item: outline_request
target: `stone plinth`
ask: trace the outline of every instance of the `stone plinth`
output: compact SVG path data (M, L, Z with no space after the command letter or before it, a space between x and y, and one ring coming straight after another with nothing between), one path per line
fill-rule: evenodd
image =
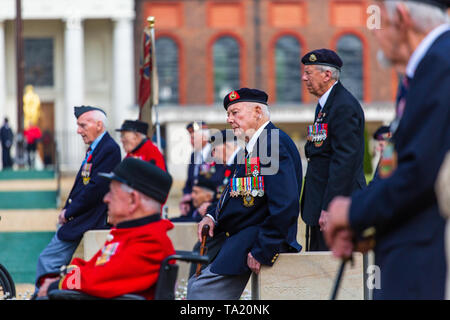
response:
M336 275L340 265L340 260L333 257L331 252L306 252L308 253L288 254L280 254L273 267L262 267L261 271L258 278L259 286L259 296L260 300L325 300L330 298ZM363 263L362 254L356 253L354 256L354 263L353 267L348 263L344 271L344 275L339 290L338 299L353 300L359 300L364 298L363 287Z

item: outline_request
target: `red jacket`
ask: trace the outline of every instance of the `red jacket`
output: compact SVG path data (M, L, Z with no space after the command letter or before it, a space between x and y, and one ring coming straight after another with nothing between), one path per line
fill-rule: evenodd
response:
M145 161L149 162L153 160L155 165L165 171L166 170L165 162L163 156L156 145L152 143L152 141L148 138L142 141L132 152L127 153L126 158L131 157L137 158Z
M161 220L158 214L147 217L121 223L112 229L103 247L88 262L78 258L73 259L69 271L59 282L59 288L80 291L90 295L106 298L110 298L129 293L139 294L150 300L154 298L156 284L159 274L161 262L168 256L175 253L172 243L167 235L167 231L173 228L173 224L168 220Z

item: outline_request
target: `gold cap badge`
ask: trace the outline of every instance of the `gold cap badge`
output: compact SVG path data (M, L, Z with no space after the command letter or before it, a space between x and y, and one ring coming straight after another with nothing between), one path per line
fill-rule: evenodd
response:
M318 61L317 60L317 56L316 58L315 54L311 54L309 57L309 61L312 62Z

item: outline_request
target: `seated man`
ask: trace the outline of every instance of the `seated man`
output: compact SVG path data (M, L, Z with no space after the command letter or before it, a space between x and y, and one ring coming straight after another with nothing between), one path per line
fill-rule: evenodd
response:
M164 158L157 146L147 137L148 125L147 123L139 120L125 120L120 129L115 130L121 132L121 141L124 149L127 153L126 158L131 157L154 163L158 167L165 171L166 171L166 167Z
M202 219L206 212L206 208L214 201L215 201L217 188L217 184L213 179L209 179L202 175L201 175L195 180L191 195L194 208L194 211L192 217L198 222Z
M110 173L100 173L99 175L111 180L109 192L104 196L104 201L108 206L108 216L113 227L103 247L88 262L78 258L73 259L71 264L66 268L66 272L59 277L47 278L39 289L38 297L44 297L49 292L55 289L63 289L76 290L91 295L104 298L110 298L129 293L141 295L148 299L153 299L161 263L167 257L175 253L172 243L166 232L174 227L170 221L160 219L161 203L165 201L170 189L172 182L171 176L154 165L134 158L129 158L124 160Z

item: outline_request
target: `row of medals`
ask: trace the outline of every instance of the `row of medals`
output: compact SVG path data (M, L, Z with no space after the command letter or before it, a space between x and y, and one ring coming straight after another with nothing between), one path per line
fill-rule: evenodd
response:
M230 190L230 197L236 197L243 196L243 202L244 206L249 207L254 205L254 198L259 197L264 197L263 182L263 177L259 176L259 172L256 168L252 173L252 176L248 177L238 178L233 178L235 185L238 180L244 182L240 184L241 188L240 190ZM257 188L254 184L250 190L248 187L248 180L252 185L253 178L257 178L257 185L261 185L261 188Z

